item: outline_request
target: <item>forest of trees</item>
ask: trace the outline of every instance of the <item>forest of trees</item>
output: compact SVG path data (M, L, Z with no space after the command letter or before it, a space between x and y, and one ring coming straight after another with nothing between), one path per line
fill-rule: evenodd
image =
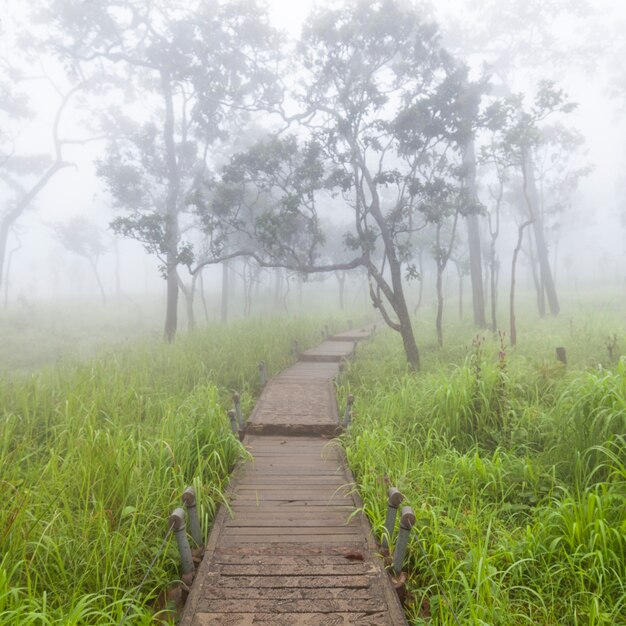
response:
M193 319L193 301L204 267L223 263L226 290L229 264L240 263L249 306L251 287L261 268L273 268L301 277L312 274L335 276L343 300L346 271L362 272L373 305L388 325L400 334L408 364L418 370L421 358L410 316L421 303L425 262L435 270L437 339L444 344L444 273L455 266L461 291L467 276L474 322L478 328L506 328L515 344L515 275L522 254L531 272L540 315L558 315L559 298L554 274L560 224L580 181L591 169L584 159L582 135L567 121L576 104L542 67L584 67L597 51L565 38L555 39L548 25L559 19L579 21L584 2L507 0L485 10L486 3L467 2L472 20L456 17L439 30L429 9L398 0L364 1L315 10L294 43L275 30L264 7L252 1L39 0L17 22L12 54L3 57L0 96L3 205L0 211L0 281L6 281L22 215L60 171L73 165L64 154L69 145L98 146L96 169L116 213L110 220L114 234L136 240L158 259L168 289L164 333L172 341L178 329L178 298L182 292ZM28 85L34 79L50 82L59 96L51 133L54 148L51 154L19 153L11 129L27 123L38 103L29 102ZM96 262L108 245L82 217L52 227L62 246L88 260L102 290ZM507 266L501 265L502 246L509 246ZM506 318L497 303L509 302Z

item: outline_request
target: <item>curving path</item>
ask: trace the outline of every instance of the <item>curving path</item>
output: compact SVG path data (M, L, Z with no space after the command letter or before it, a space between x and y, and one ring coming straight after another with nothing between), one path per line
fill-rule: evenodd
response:
M249 420L245 442L254 459L236 469L228 491L230 509L222 506L217 514L203 559L191 590L180 624L184 626L333 626L358 624L365 626L397 626L406 624L400 604L378 557L367 521L357 510L362 507L341 448L327 439L338 432L338 414L333 382L338 373L340 359L351 357L357 342L369 336L373 329L369 327L339 334L315 348L301 353L299 361L267 384Z

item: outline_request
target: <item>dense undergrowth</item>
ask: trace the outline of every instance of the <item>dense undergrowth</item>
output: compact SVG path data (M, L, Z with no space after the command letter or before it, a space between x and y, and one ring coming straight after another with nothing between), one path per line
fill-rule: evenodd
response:
M451 333L447 350L426 349L424 371L417 375L406 372L400 342L393 332L385 330L359 350L359 357L344 377L341 393L355 393L355 416L345 440L348 457L376 533L383 530L388 485L398 486L418 516L408 555L409 586L408 616L412 624L557 625L626 625L626 358L609 360L602 340L606 325L589 320L561 328L558 322L541 322L511 351L504 336L475 336L469 328ZM555 345L567 345L571 361L566 369L553 358ZM623 320L618 337L624 337Z
M37 624L117 624L130 604L134 591L163 540L168 512L179 504L183 487L192 483L199 494L200 512L205 529L209 526L224 489L230 469L246 450L231 433L225 414L233 390L240 391L246 415L259 391L257 362L265 359L270 375L289 365L293 338L304 348L320 341L321 319L277 319L270 321L239 322L227 327L212 327L180 338L173 346L155 340L129 349L109 353L82 364L65 363L28 377L20 376L0 382L0 483L3 496L0 505L0 625ZM170 544L153 569L126 622L134 625L151 623L155 596L177 578L176 549Z

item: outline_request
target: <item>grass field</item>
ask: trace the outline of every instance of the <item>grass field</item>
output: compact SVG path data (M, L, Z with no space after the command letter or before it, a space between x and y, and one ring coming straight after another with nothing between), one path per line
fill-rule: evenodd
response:
M377 533L383 532L388 485L398 486L417 515L407 560L409 599L407 610L411 624L552 625L626 625L626 357L617 358L626 351L626 324L621 307L611 306L582 310L555 320L538 320L527 314L515 350L508 346L506 336L477 335L468 325L449 328L444 351L425 341L423 373L407 374L398 336L386 329L359 350L358 357L344 378L340 398L351 392L356 395L354 422L345 439L348 457L365 502L365 509ZM568 347L567 369L555 361L555 346ZM618 336L612 360L605 339ZM419 318L415 324L418 336L429 322Z
M231 432L225 412L231 406L230 393L240 391L245 414L249 412L259 391L257 361L266 360L270 376L290 364L293 339L298 339L302 348L318 343L325 318L278 319L237 322L227 327L209 327L181 338L173 345L164 345L160 340L146 339L130 348L119 348L82 363L68 358L33 375L21 375L0 381L0 480L3 497L0 506L0 625L38 624L118 624L165 535L167 514L180 503L181 490L191 483L197 488L203 525L207 529L220 502L230 469L246 451ZM157 561L125 623L136 625L151 623L155 597L177 578L178 565L175 547L171 544Z
M626 324L623 301L595 299L602 304L569 303L557 320L538 320L530 311L520 314L518 347L510 349L506 336L477 335L469 324L446 323L443 350L437 349L431 310L424 310L414 323L423 358L423 372L408 373L398 335L384 328L358 351L358 357L342 378L339 397L356 394L355 415L350 431L342 436L375 532L382 532L388 485L399 486L418 515L407 562L409 598L407 609L411 624L561 625L626 625L626 359ZM171 544L159 558L135 602L132 596L164 538L167 516L188 483L197 488L205 531L223 497L229 470L246 452L229 429L225 414L233 390L240 391L246 415L259 392L257 361L267 360L270 376L290 364L293 338L304 348L318 342L323 324L340 325L324 317L240 321L227 326L209 326L165 346L161 341L160 308L143 307L142 313L94 316L87 305L67 311L43 308L0 319L5 349L0 355L0 480L4 497L0 505L0 626L24 624L117 624L128 609L128 624L152 624L156 596L178 578L177 553ZM567 369L553 358L556 345L568 348ZM605 342L614 335L618 339L611 358Z

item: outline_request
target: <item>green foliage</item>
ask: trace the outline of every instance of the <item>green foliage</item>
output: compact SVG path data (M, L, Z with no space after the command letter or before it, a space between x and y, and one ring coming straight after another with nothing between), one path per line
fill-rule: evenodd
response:
M229 327L212 327L184 337L171 346L155 341L104 355L84 364L68 364L27 377L18 377L0 382L0 479L3 495L0 514L0 624L118 624L166 532L166 515L179 503L183 488L192 483L197 490L203 528L207 531L223 495L231 468L246 452L230 430L226 414L233 389L241 393L244 413L249 415L258 387L257 362L266 359L271 375L289 364L293 338L304 348L318 341L321 323L316 319L237 322ZM170 544L158 560L130 614L129 624L150 624L156 595L178 578L176 547Z
M455 330L447 353L429 348L424 355L424 374L407 374L400 344L390 331L383 331L367 345L346 374L341 395L351 391L356 397L351 430L343 437L348 457L376 534L383 531L388 485L398 486L416 512L417 522L408 555L409 587L408 615L412 624L455 624L453 611L462 624L626 625L626 521L626 360L598 366L606 357L604 343L608 319L571 322L576 331L559 344L556 337L568 334L562 322L546 322L523 335L520 348L508 349L505 337L472 337L471 328ZM546 346L567 345L570 359L567 371L547 353ZM427 564L431 563L442 587L438 586Z

